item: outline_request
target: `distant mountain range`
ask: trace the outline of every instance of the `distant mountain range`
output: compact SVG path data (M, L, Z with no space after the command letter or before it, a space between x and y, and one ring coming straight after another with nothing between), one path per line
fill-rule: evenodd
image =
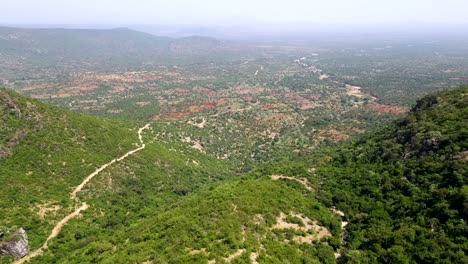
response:
M189 62L210 57L222 48L222 42L213 38L196 36L186 37L180 39L153 35L125 28L107 29L33 29L0 27L0 59L5 63L1 66L10 70L16 67L21 71L30 67L58 67L64 69L71 68L104 68L109 66L124 67L152 64L157 65L171 63ZM0 80L2 76L0 71Z

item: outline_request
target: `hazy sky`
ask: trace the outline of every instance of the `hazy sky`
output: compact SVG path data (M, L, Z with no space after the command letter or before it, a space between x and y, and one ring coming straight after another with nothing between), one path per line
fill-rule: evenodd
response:
M296 22L327 23L353 23L357 24L368 23L396 23L419 22L431 23L464 24L468 25L468 0L0 0L1 12L0 23L7 24L31 24L35 23L46 24L191 24L202 24L209 25L226 24Z

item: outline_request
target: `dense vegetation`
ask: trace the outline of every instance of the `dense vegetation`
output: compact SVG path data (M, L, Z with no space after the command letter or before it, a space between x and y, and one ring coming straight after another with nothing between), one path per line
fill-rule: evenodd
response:
M300 186L289 186L282 182L274 182L269 179L228 181L217 187L206 188L176 201L165 199L162 192L142 195L126 190L113 197L105 197L104 201L95 200L96 205L102 205L99 210L102 216L96 218L93 214L86 212L82 221L73 221L68 229L53 243L49 254L36 259L41 263L63 261L72 263L85 262L121 263L152 261L156 263L205 263L209 260L215 260L223 264L224 259L236 252L241 251L242 255L235 259L235 263L247 263L252 253L258 253L260 262L281 263L285 261L315 263L334 262L334 247L321 243L312 244L296 242L294 237L303 237L318 232L313 230L273 229L280 212L297 213L318 220L320 224L332 231L333 237L325 237L323 241L333 240L333 246L338 248L340 230L336 219L329 210L316 201L310 193ZM136 215L132 210L140 204L144 205ZM142 193L151 189L141 184ZM129 183L123 182L122 189L130 187Z
M419 100L409 115L380 131L365 137L352 144L346 144L321 153L325 158L316 158L311 160L329 160L316 168L324 184L317 194L320 201L329 206L333 205L344 211L350 223L346 231L346 248L344 257L339 261L357 263L466 263L468 250L467 232L468 202L468 175L467 166L468 134L468 86L457 89L430 95Z
M260 262L281 263L287 261L313 263L420 263L465 262L467 253L466 226L468 196L467 191L467 150L468 86L427 96L418 101L408 116L375 133L364 136L353 143L345 143L287 163L275 163L234 178L228 165L187 146L157 140L158 129L145 133L146 149L113 166L95 178L79 197L91 205L81 219L72 219L56 239L52 240L46 254L32 259L36 263L65 262L100 262L119 263L153 261L158 262L194 262L205 263L210 260L245 263L253 258ZM10 220L1 224L26 227L32 239L32 247L37 247L51 226L43 221L58 219L66 210L69 187L53 187L67 182L67 174L55 175L54 180L29 182L19 169L8 162L22 146L28 148L34 155L33 144L24 144L33 131L27 130L26 136L2 158L2 175L19 175L1 178L13 190L18 190L20 185L30 193L24 196L4 189L2 202L15 201L15 206L4 204L1 218ZM3 102L14 102L23 115L41 114L41 118L55 109L34 101L27 100L3 89ZM46 216L42 222L35 217L36 209L30 207L31 199L55 201L47 206L58 204L64 208ZM4 104L4 120L12 127L24 129L34 125L33 121L21 121L14 107ZM318 229L300 229L313 222L330 235L313 239L306 243L308 235L318 234ZM348 224L342 242L341 217L328 209L333 207L343 211ZM308 184L288 179L274 181L271 175L289 175L298 180L308 179ZM61 115L62 125L65 115L92 122L93 118L68 113ZM33 112L25 106L34 104L42 108ZM32 186L39 190L42 184L49 186L37 194ZM3 135L17 135L4 129ZM334 252L340 252L342 256L335 260ZM2 144L5 154L8 144ZM46 180L46 174L37 175ZM60 160L68 159L62 155Z
M75 205L68 198L71 188L77 185L83 177L91 172L99 165L132 148L132 143L137 140L135 133L130 126L122 122L90 117L58 109L37 101L25 98L16 93L0 88L0 180L2 184L2 189L0 193L0 212L1 226L21 226L28 230L36 230L30 236L30 245L34 248L44 241L52 225L52 221L58 219Z

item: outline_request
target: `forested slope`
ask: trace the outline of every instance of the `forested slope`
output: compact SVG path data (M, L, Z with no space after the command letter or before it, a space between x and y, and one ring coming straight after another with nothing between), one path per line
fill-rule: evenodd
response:
M90 208L81 213L100 223L102 229L107 227L110 232L114 233L119 223L131 223L143 215L160 207L170 206L170 202L175 201L203 186L212 184L228 176L226 164L187 147L162 145L155 141L151 129L143 131L143 141L146 145L143 154L134 157L130 156L111 165L93 178L73 200L69 193L91 173L101 166L138 147L137 124L127 123L88 116L67 111L27 98L9 90L0 89L0 133L1 137L0 180L2 187L0 194L0 227L16 228L23 227L29 236L29 245L31 250L36 249L45 242L55 224L86 202ZM71 223L67 223L58 235L58 239L72 227ZM11 261L11 257L1 257L0 261L7 264ZM60 251L51 250L52 254L60 254ZM55 238L48 245L54 247ZM92 237L87 237L88 241L92 241ZM71 229L72 233L80 231Z
M346 217L350 223L347 229L345 254L341 261L355 263L466 263L468 246L467 236L468 198L468 173L467 169L468 155L468 87L462 87L458 89L429 95L419 100L408 116L383 129L352 144L345 144L340 147L324 151L310 160L321 164L317 169L323 185L316 195L324 204L337 207L345 212Z
M466 171L467 131L467 86L458 89L430 95L419 100L408 116L374 133L365 136L353 143L346 143L334 148L324 149L307 158L257 169L237 179L228 180L217 187L203 188L175 201L168 206L148 212L128 226L122 225L118 234L103 232L99 225L89 227L86 232L99 235L99 241L106 241L105 247L99 244L82 244L70 233L59 241L64 253L76 249L75 256L63 256L69 261L137 262L204 263L208 261L243 263L257 261L261 263L282 263L286 261L312 263L440 263L444 262L461 263L466 261L466 249L467 175ZM341 221L348 222L342 239ZM332 211L333 206L344 212L343 220L339 215L341 211ZM316 229L301 229L301 227L315 225ZM77 229L83 229L82 223L77 222ZM336 260L334 253L342 253ZM49 261L58 260L53 258L43 258Z
M142 134L146 148L113 165L98 175L78 194L77 199L88 203L90 208L82 212L80 218L71 219L42 255L31 259L32 263L74 263L85 262L122 263L151 261L155 263L258 263L416 263L465 263L468 246L466 227L468 200L467 174L468 128L468 86L429 95L419 100L407 116L376 132L366 135L355 141L320 150L306 157L255 169L245 175L236 175L228 161L211 157L194 148L174 142L158 142L157 130L150 129ZM0 177L5 186L1 194L0 226L24 226L30 236L32 248L37 248L44 240L52 225L77 206L69 197L69 192L86 175L98 166L135 147L137 131L122 123L80 115L60 110L1 89L2 111ZM11 258L2 258L7 264Z

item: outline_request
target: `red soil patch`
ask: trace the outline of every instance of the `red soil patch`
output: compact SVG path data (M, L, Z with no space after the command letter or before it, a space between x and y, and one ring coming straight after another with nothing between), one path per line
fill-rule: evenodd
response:
M207 102L203 104L203 107L207 109L214 107L215 103L213 102Z
M208 97L216 97L218 93L215 91L209 89L205 89L207 90L204 90L204 94Z
M270 104L266 104L261 106L263 107L261 108L266 109L273 109L277 106Z
M226 99L219 99L217 103L218 106L222 106L227 104L229 101Z
M371 109L380 113L386 113L399 114L403 114L407 112L408 110L407 108L398 106L379 105L374 105L370 106Z
M175 91L179 94L186 94L190 92L190 90L182 88L175 88Z
M200 94L202 94L208 97L214 97L218 96L218 92L211 89L204 88L200 87L196 86L198 87L194 87L193 90L194 91Z
M193 112L187 111L183 111L185 112L174 112L169 114L170 117L177 117L175 118L188 115L192 113Z
M294 93L286 93L282 94L275 94L274 96L280 100L284 98L287 102L295 105L302 110L306 110L311 109L316 107L315 104L311 103L308 99L298 94Z
M203 110L205 108L202 106L190 106L189 108L189 112L192 113L198 112Z
M253 97L251 96L246 96L242 97L243 100L247 102L249 102L253 100Z
M99 87L97 83L93 82L91 83L79 84L78 86L74 87L70 87L70 89L88 90L98 89L97 88Z
M161 73L162 75L174 77L175 76L179 76L179 73L175 72L168 72L164 73Z
M178 112L176 108L177 107L172 107L172 108L169 113L165 112L157 112L153 114L152 119L155 120L165 119L166 120L174 120L180 117L181 117L185 116L211 108L215 106L215 102L209 101L208 102L204 102L199 105L195 105L194 106L192 102L187 103L183 110Z

